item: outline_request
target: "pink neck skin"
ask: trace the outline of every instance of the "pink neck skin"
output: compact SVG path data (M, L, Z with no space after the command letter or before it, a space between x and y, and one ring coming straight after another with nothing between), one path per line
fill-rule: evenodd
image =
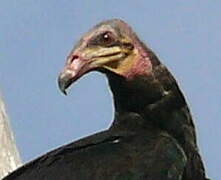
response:
M141 43L136 43L135 46L135 48L137 48L139 53L138 57L136 57L135 61L136 61L132 68L127 72L124 74L128 81L133 80L134 77L141 75L147 75L151 73L152 71L152 64L150 60L149 55L140 44Z

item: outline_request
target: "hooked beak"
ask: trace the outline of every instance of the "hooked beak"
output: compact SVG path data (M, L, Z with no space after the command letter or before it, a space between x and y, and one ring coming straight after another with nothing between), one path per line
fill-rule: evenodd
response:
M72 55L72 56L68 58L67 63L65 66L64 70L61 72L58 78L58 85L60 90L66 95L67 95L66 89L74 82L83 75L91 70L90 63L89 65L89 60L86 60L75 55Z

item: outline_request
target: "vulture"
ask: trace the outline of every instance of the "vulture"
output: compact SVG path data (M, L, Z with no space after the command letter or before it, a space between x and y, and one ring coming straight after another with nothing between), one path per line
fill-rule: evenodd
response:
M94 71L98 71L106 75L113 97L115 111L114 118L112 125L106 130L61 147L50 152L26 164L6 177L5 180L120 180L206 180L204 166L198 148L195 128L190 111L188 107L185 99L174 78L168 70L159 60L155 53L141 41L129 25L121 19L112 19L101 22L84 35L72 50L67 58L66 64L63 70L58 77L58 84L61 91L66 94L67 88L85 74Z

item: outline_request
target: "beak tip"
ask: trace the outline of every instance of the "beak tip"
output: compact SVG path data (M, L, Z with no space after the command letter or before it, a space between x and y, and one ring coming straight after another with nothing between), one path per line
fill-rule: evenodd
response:
M67 86L66 81L65 79L61 77L61 74L58 79L58 86L60 91L66 96L67 94L66 90Z
M65 90L63 90L59 88L63 95L67 96L67 91Z
M67 93L65 89L64 91L62 91L65 96L67 96Z

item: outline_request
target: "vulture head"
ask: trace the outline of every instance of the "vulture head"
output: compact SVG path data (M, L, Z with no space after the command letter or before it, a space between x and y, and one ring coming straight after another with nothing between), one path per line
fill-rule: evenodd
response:
M123 78L129 81L138 75L147 75L151 73L153 64L150 60L150 55L141 42L128 24L123 21L118 19L115 19L102 22L96 26L85 35L84 35L71 52L67 58L66 66L65 66L64 70L60 75L58 80L61 91L66 94L66 90L72 83L85 74L91 71L95 70L109 74L109 73L114 74Z

